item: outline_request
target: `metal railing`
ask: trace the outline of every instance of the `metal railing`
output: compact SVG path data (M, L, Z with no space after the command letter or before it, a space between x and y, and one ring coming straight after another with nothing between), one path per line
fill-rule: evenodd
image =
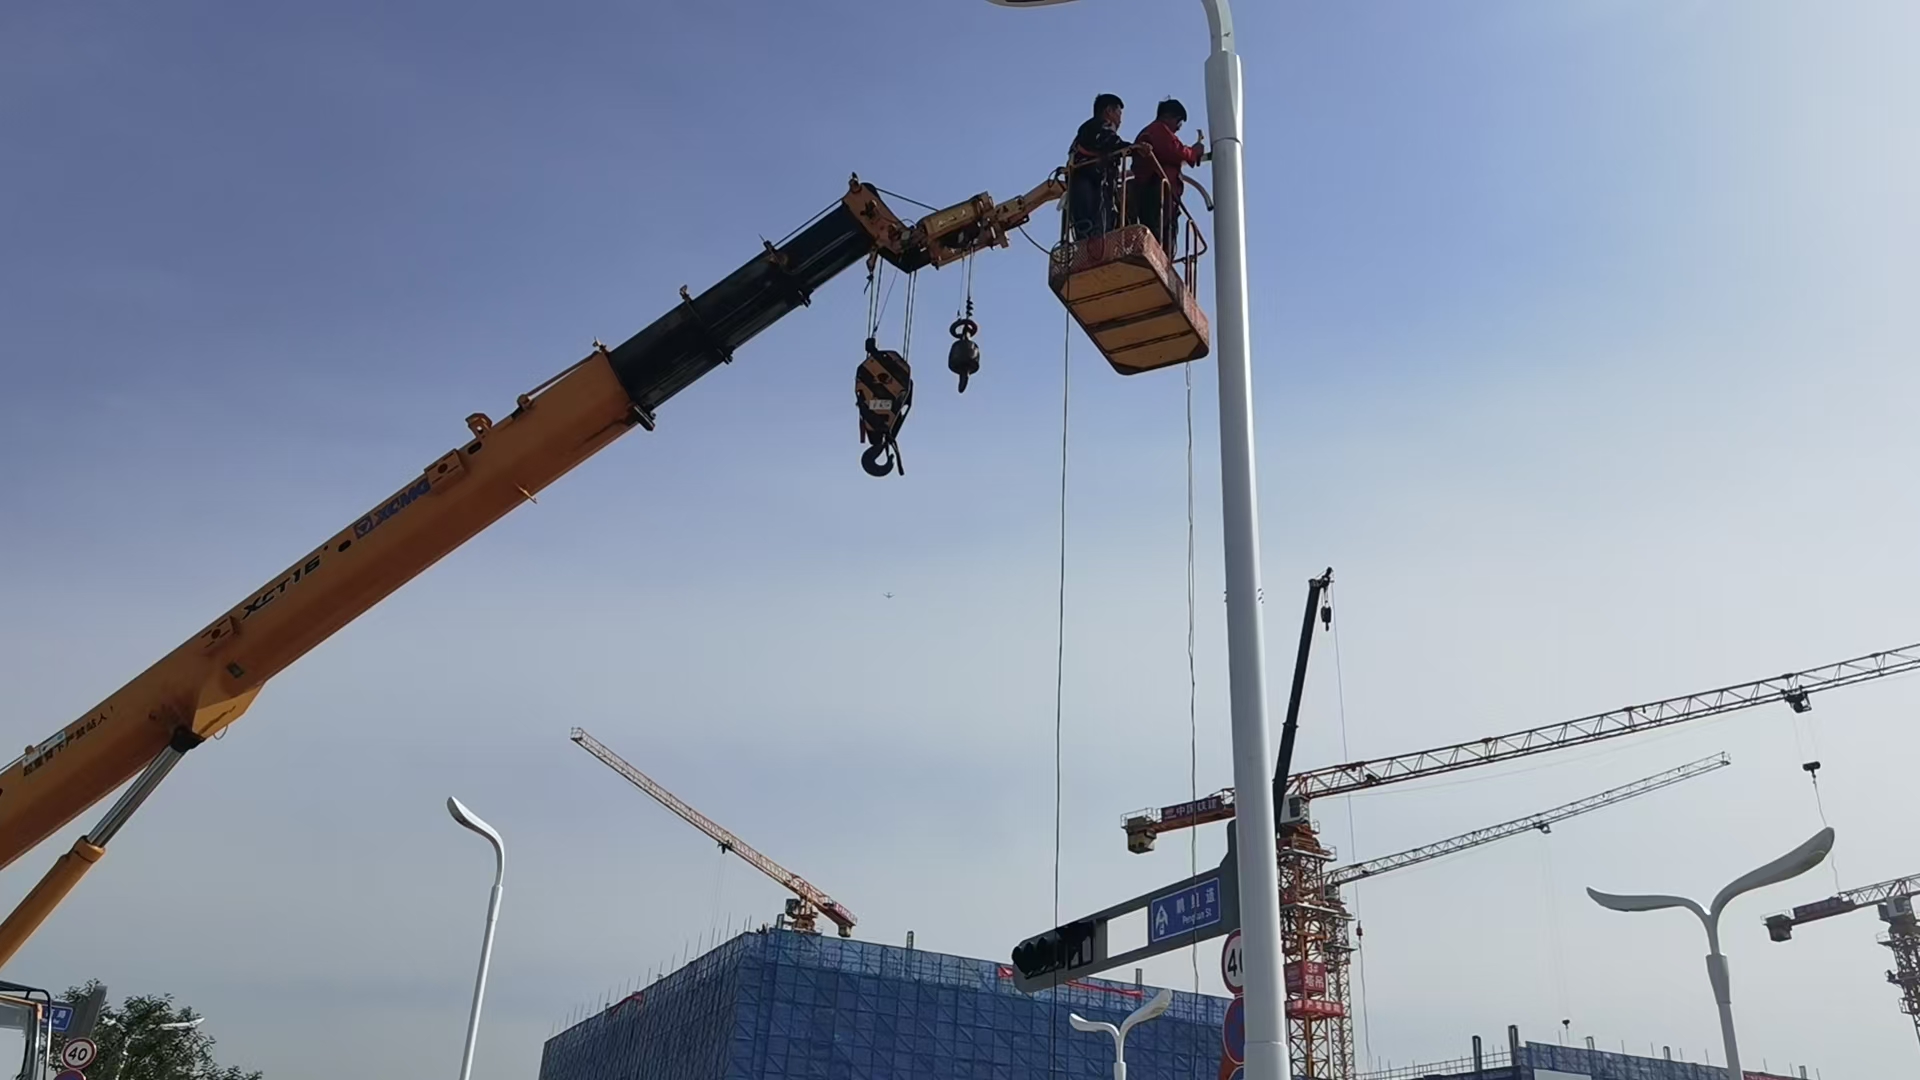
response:
M1102 155L1083 157L1071 153L1065 170L1068 193L1062 201L1061 244L1064 248L1135 224L1146 226L1169 261L1180 268L1181 279L1189 290L1195 289L1197 261L1209 250L1206 239L1185 204L1184 193L1174 198L1171 179L1146 143L1141 142ZM1096 169L1105 173L1095 219L1084 223L1091 231L1079 236L1074 181L1077 173ZM1161 222L1143 221L1138 192L1157 188ZM1143 162L1150 170L1142 171Z
M1438 1062L1415 1064L1359 1074L1357 1080L1419 1080L1427 1076L1473 1075L1475 1066L1473 1058L1469 1056ZM1481 1068L1488 1071L1508 1069L1511 1063L1509 1051L1502 1047L1489 1049L1482 1055Z

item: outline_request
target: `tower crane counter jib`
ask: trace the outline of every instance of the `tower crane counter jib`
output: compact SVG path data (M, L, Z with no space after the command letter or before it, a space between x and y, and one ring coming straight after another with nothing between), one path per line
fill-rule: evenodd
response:
M76 842L0 926L0 965L6 962L103 854L105 844L185 753L241 718L267 681L396 590L634 427L653 431L659 406L732 358L736 349L811 300L812 292L863 260L906 272L948 265L993 247L1006 247L1009 235L1067 190L1060 171L1021 196L998 203L983 193L907 224L888 207L877 188L853 176L846 192L821 215L696 296L682 289L679 303L617 347L595 343L591 353L516 400L513 411L497 421L477 412L466 419L472 437L446 454L94 707L0 770L0 869L10 864L116 788L139 776L103 821ZM891 450L905 409L874 430ZM979 371L977 346L952 361L964 375ZM873 441L865 418L884 412L877 400L861 400L863 440ZM955 324L956 343L978 331L970 319ZM903 389L911 390L902 356Z

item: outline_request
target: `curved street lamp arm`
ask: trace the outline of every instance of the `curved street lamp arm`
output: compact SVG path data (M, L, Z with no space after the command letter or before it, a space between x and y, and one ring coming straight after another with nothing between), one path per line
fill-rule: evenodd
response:
M1732 899L1746 892L1769 885L1780 883L1810 871L1824 861L1834 845L1835 833L1831 827L1826 827L1791 851L1767 864L1744 875L1728 885L1716 896L1711 907L1712 915L1716 920L1719 914Z
M1596 903L1612 910L1627 912L1640 912L1674 908L1684 908L1691 911L1706 924L1709 916L1698 903L1686 898L1661 894L1631 895L1605 893L1589 887L1586 891Z

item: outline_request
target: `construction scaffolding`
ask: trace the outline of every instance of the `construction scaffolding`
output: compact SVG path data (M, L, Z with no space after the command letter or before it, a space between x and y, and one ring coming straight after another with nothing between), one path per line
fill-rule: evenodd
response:
M1001 964L912 949L770 929L743 934L548 1040L543 1053L539 1080L934 1080L1107 1080L1112 1070L1112 1043L1071 1029L1068 1013L1116 1022L1147 999L1155 988L1091 978L1030 996L1014 990L1011 970ZM1214 1077L1219 1071L1227 999L1178 991L1167 1014L1132 1031L1126 1044L1131 1069L1144 1077Z

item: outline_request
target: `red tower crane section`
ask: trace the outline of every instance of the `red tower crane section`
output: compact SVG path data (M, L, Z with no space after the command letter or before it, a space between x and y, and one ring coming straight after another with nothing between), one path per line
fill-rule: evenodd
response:
M1307 803L1314 798L1348 794L1370 788L1597 742L1782 701L1798 712L1809 711L1811 694L1920 669L1920 642L1783 675L1624 708L1554 724L1420 751L1322 768L1293 775L1287 783L1287 797L1279 808L1282 825L1306 819ZM1198 800L1130 813L1124 821L1130 851L1148 852L1159 834L1234 817L1234 792L1230 787Z
M793 893L796 899L787 901L786 915L794 930L817 934L816 919L823 916L836 925L840 937L850 938L857 919L852 912L803 879L754 849L725 828L708 818L623 759L582 729L574 728L570 736L571 740L717 843L723 850L731 852Z
M1867 906L1876 906L1879 916L1888 928L1878 942L1892 950L1896 967L1886 973L1886 980L1902 991L1902 1011L1911 1018L1920 1036L1920 920L1916 919L1912 898L1920 895L1920 874L1847 891L1770 917L1764 921L1772 941L1790 941L1795 926L1848 913Z

